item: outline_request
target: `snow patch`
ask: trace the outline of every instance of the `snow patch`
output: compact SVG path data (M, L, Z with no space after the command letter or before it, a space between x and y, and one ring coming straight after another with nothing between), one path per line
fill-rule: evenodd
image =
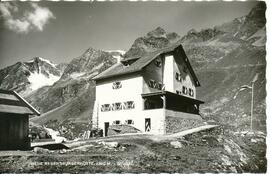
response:
M258 31L248 38L248 40L252 38L259 37L265 37L266 35L266 28L264 27L258 30Z
M49 77L48 77L41 73L35 72L33 74L32 72L28 78L29 83L30 81L30 87L33 91L34 90L38 89L44 86L50 86L54 84L54 83L60 79L60 76L56 76L52 74L49 74Z
M219 60L223 59L224 56L220 57L214 61L216 62L221 61Z
M4 79L6 79L9 75L9 74L5 76Z
M121 56L113 56L113 58L117 59L117 62L120 62L122 58Z
M74 73L73 73L69 76L74 79L75 79L83 75L85 75L85 73L83 72L80 73L76 72Z
M264 46L265 46L266 42L266 28L264 27L260 29L259 30L247 39L248 40L254 38L259 38L253 43L251 44L254 46L259 46L257 47Z
M104 62L100 63L100 64L95 66L91 71L92 72L100 69L104 64Z
M48 132L50 136L51 134L52 139L54 139L56 143L62 143L63 142L68 140L64 137L58 136L60 135L59 131L56 131L50 128L45 128Z
M123 55L124 54L127 52L123 50L107 50L105 51L110 53L113 52L118 52Z
M261 38L253 43L251 44L254 46L260 47L261 46L265 46L266 41L266 37L261 37Z

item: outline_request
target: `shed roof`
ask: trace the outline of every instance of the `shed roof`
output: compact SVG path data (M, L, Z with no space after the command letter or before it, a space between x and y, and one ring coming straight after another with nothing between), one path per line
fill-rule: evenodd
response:
M99 80L114 77L126 74L128 74L141 71L142 69L150 63L156 58L160 55L174 51L176 48L180 47L180 50L185 54L183 54L185 57L185 61L190 71L193 78L194 78L195 84L196 86L200 86L200 84L197 77L196 76L185 53L184 52L182 45L179 43L178 43L168 47L151 52L147 53L141 57L140 58L136 57L137 58L126 59L121 62L116 64L104 71L99 74L92 79L97 80ZM123 62L130 60L132 59L136 61L130 65L126 66L125 66Z
M17 93L14 91L12 91L0 89L0 113L8 113L19 114L36 115L40 115L39 111L38 111L32 106L24 99Z

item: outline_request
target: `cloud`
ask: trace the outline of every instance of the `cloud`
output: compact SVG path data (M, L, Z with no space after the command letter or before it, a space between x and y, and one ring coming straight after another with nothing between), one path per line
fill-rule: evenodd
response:
M0 7L1 17L4 19L4 23L7 28L15 32L20 33L25 33L25 34L32 30L43 31L44 27L49 21L51 19L55 19L55 17L51 11L47 8L46 7L42 7L35 3L31 3L31 10L26 11L24 12L22 17L15 19L13 14L18 12L18 7L14 4L8 3L10 2L0 3Z

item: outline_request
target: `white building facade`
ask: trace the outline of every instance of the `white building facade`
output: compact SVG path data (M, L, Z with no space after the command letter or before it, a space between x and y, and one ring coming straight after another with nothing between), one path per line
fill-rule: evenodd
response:
M93 118L94 126L103 130L104 136L108 136L108 131L111 125L126 125L131 126L143 132L148 132L152 134L161 134L172 133L179 130L179 126L184 125L183 123L189 123L191 119L197 122L202 120L199 114L199 105L204 102L196 99L196 87L200 85L198 80L187 58L181 45L176 45L168 48L149 53L139 58L128 58L106 70L95 77L96 85L96 99ZM195 122L191 121L193 125Z

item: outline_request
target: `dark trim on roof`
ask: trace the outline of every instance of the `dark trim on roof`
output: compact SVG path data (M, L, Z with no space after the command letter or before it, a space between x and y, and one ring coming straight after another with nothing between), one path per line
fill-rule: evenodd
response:
M176 94L168 91L157 91L159 92L155 92L149 93L141 94L143 98L145 98L153 96L159 96L164 95L166 96L179 98L180 100L184 100L189 102L198 104L202 104L204 103L203 101L191 98L181 95Z
M112 80L112 81L117 79L118 80L119 78L128 77L126 76L131 77L138 77L135 75L141 75L141 71L135 71L133 72L120 74L116 76L109 76L105 78L97 79L95 79L97 85L98 84L99 84L105 81L107 81Z
M15 91L12 91L15 95L17 97L31 110L34 114L39 116L40 114L41 113L37 110L23 98Z
M139 69L132 69L130 70L125 72L121 72L116 75L115 74L107 75L104 77L99 77L99 75L96 75L96 76L91 79L94 80L97 82L105 80L107 80L115 78L119 78L126 75L129 75L137 73L139 74L141 70ZM112 70L109 68L108 69L102 72L102 73L105 72ZM114 68L114 64L111 68Z
M189 69L192 76L193 78L194 76L195 85L196 87L200 86L200 83L192 67L186 54L184 50L182 45L180 45L181 50L182 48L183 57L184 55L184 60L186 63L188 67L188 69Z

